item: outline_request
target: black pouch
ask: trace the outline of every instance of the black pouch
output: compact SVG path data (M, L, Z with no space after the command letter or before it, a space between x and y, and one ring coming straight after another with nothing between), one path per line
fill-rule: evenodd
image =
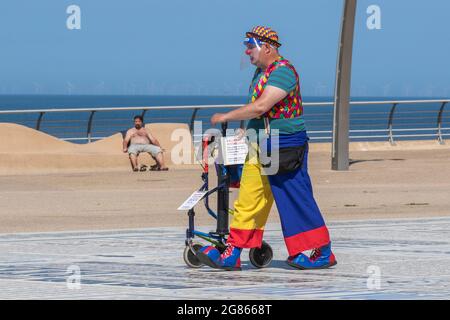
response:
M278 166L278 170L277 174L282 174L292 172L297 170L301 168L304 160L305 152L308 146L308 143L301 146L280 148L279 151ZM275 167L277 163L270 161L267 163L261 163L263 168Z

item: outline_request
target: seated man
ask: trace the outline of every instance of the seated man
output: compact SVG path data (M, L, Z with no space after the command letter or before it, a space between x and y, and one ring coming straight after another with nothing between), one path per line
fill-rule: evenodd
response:
M147 132L147 130L145 129L142 116L138 115L134 117L134 128L129 129L127 132L123 142L123 151L124 153L128 152L133 171L139 171L137 159L139 153L143 152L147 152L156 160L156 165L151 167L150 170L155 171L166 171L169 169L164 165L163 151L157 139Z

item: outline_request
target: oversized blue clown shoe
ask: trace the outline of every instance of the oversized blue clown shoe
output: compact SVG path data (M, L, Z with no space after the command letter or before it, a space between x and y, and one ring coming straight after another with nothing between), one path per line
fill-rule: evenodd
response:
M212 261L216 261L220 256L220 252L216 247L212 246L204 246L198 250L196 254L197 258L203 263L211 267L215 267ZM199 257L201 256L202 258Z
M228 244L224 252L221 255L217 248L210 246L204 247L199 250L196 255L199 260L203 263L213 268L225 270L230 271L234 271L241 270L241 265L240 256L242 249Z
M331 250L331 243L330 243L320 248L316 249L311 253L310 257L307 257L305 254L301 253L294 257L289 257L287 261L288 264L296 268L304 270L309 269L323 269L328 268L337 264L335 257Z

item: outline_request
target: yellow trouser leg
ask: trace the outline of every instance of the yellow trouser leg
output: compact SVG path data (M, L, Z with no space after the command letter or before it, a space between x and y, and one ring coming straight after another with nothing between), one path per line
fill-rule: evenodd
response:
M261 174L261 169L260 164L252 164L247 161L244 165L240 184L240 188L238 198L234 204L234 212L233 219L230 226L230 235L228 242L236 246L245 248L260 247L262 240L263 231L271 208L273 203L273 198L270 186L266 176Z

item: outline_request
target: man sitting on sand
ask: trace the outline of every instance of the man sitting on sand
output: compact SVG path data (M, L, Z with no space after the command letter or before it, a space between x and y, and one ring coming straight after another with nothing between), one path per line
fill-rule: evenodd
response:
M138 115L134 117L134 128L129 129L127 132L123 142L123 151L124 153L128 152L133 171L139 171L137 158L140 152L147 152L156 160L156 165L150 167L150 171L166 171L169 169L164 165L163 151L160 144L156 138L154 137L145 129L142 116Z

